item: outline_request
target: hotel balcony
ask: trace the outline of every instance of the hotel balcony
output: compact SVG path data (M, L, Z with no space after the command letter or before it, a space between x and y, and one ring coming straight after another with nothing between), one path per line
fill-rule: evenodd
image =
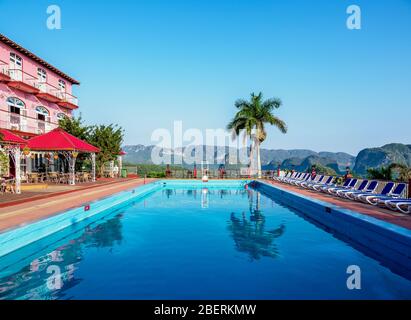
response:
M3 62L0 59L0 82L6 82L10 81L9 70L8 65Z
M15 88L28 93L35 94L39 92L39 87L37 77L35 77L19 69L8 69L8 75L10 78L8 81L8 86Z
M59 106L69 109L77 109L78 107L78 98L68 93L61 93L62 95L62 100L56 104L60 105Z
M44 82L45 83L38 83L37 85L39 89L39 91L36 95L38 97L50 102L54 103L61 102L61 101L63 97L64 93L60 91L60 89L49 84Z
M0 110L0 128L9 130L13 131L22 135L34 136L35 135L46 133L58 127L58 123L53 123L48 121L44 121L34 118L19 114L13 113L6 111Z

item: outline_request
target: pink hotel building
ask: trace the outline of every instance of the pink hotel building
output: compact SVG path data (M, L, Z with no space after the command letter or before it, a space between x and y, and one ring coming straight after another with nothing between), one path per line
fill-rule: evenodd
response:
M72 78L0 33L0 128L7 129L24 138L28 138L51 131L58 126L58 120L66 116L71 117L72 111L78 108L78 102L76 97L72 95L72 85L79 85L78 81Z

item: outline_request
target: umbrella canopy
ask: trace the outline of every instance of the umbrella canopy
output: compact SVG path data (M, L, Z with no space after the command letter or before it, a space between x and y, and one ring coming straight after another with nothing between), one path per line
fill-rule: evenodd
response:
M122 156L128 154L122 150L121 150L118 155Z
M0 134L1 136L0 143L11 144L16 144L23 145L27 144L27 141L18 136L11 132L5 129L0 129Z
M55 129L42 135L37 136L27 141L27 145L31 150L44 151L74 151L88 153L96 153L100 151L100 149L70 134L60 128Z

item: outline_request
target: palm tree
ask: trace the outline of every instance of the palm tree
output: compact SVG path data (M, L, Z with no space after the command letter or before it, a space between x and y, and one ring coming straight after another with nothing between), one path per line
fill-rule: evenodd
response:
M263 101L263 95L261 92L257 95L252 92L250 102L242 99L235 101L235 106L238 110L238 111L232 121L227 125L227 129L232 130L235 137L239 136L241 131L245 130L246 135L252 139L253 145L257 153L257 159L258 177L261 178L261 166L260 147L261 143L265 141L267 134L265 128L265 124L276 126L282 133L287 133L287 128L285 122L274 115L273 110L279 108L282 104L281 100L277 98L273 98ZM252 134L255 128L255 135Z

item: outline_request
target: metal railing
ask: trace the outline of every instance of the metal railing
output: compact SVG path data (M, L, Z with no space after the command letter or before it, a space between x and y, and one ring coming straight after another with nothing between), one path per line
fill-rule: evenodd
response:
M8 74L9 76L12 81L17 81L22 82L34 88L39 89L39 85L37 77L34 76L20 69L10 69L9 67Z
M32 117L14 113L8 111L0 110L0 128L11 130L26 132L36 134L41 134L46 133L58 127L58 124L56 123L41 120Z

